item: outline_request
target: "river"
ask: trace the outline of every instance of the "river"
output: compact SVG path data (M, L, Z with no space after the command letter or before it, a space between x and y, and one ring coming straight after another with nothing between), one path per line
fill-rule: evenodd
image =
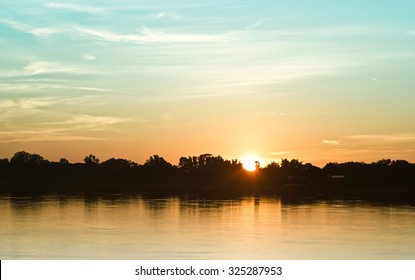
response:
M293 201L271 196L210 197L206 198L181 196L157 197L138 195L110 194L97 196L81 195L5 196L0 196L0 259L231 259L415 259L415 206L406 204L368 202L356 200L338 200L298 199Z

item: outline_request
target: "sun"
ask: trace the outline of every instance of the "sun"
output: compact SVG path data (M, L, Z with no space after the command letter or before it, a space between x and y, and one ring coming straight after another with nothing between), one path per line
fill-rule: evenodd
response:
M246 157L242 159L241 162L244 169L251 172L255 171L257 168L258 161L252 157Z

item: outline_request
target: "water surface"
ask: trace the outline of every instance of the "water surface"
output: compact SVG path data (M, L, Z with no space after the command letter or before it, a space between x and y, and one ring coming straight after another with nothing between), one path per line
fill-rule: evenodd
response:
M312 200L286 201L278 197L234 197L230 198L156 197L118 195L98 196L60 196L29 197L5 196L0 197L0 259L7 259L415 259L415 206L409 205L369 203L361 201L332 201Z

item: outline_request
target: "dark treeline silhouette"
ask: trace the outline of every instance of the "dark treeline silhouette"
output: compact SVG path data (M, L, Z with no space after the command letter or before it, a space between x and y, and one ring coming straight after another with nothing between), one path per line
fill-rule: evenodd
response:
M102 162L93 154L86 156L83 163L71 163L64 158L56 162L49 161L39 155L22 151L14 154L11 159L0 159L0 190L11 191L26 188L36 191L37 188L54 186L55 190L65 190L72 189L82 191L86 189L99 192L107 188L115 188L139 191L145 189L179 192L213 190L224 193L234 191L238 191L297 194L342 193L358 192L362 193L367 191L380 193L385 191L411 195L415 195L415 164L404 160L395 160L385 159L370 163L357 162L335 163L328 163L322 168L294 159L283 159L280 163L272 162L264 167L257 166L257 170L253 172L246 171L239 160L227 160L209 153L196 156L181 157L177 166L168 162L162 157L158 155L153 155L143 164L138 164L127 159L111 158Z

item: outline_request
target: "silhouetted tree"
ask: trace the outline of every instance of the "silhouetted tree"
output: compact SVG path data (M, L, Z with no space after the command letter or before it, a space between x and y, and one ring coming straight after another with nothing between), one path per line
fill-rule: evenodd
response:
M21 152L16 152L10 160L10 174L19 178L24 178L34 176L38 177L42 176L46 176L50 174L50 171L48 167L49 161L46 160L41 156L37 154L33 154L23 151L19 151Z
M335 174L339 174L341 172L340 169L341 169L339 164L336 162L329 162L331 163L327 163L323 168L324 173L328 176L330 176Z
M101 166L110 168L119 169L128 169L137 166L137 163L133 162L129 160L123 159L119 159L111 158L101 163Z
M269 170L270 172L275 171L279 171L280 167L281 168L280 164L274 161L272 161L263 168L265 170Z
M391 165L392 161L389 159L383 159L378 161L374 164L378 166L383 166L387 167Z
M207 153L197 156L181 157L179 161L179 168L183 173L192 178L198 180L202 180L206 182L235 180L238 176L238 172L242 171L242 164L237 160L225 160L220 156L214 156L211 154Z
M144 166L154 168L168 168L172 166L171 164L167 162L164 158L159 156L160 155L152 155L154 156L150 156L150 158L146 160Z
M87 165L98 165L99 163L99 159L94 155L91 154L89 155L84 158L84 163Z
M12 164L16 164L20 165L25 164L38 165L47 162L43 157L37 154L30 154L30 153L23 151L19 151L21 152L16 152L9 162Z
M297 160L298 159L293 159L290 161L286 159L282 159L281 164L281 168L284 174L290 176L299 176L302 172L304 168L303 163Z
M3 176L8 174L9 170L9 160L6 158L2 159L0 159L0 174L3 175Z
M111 158L106 161L105 161L100 164L101 171L102 171L104 176L110 175L111 176L125 176L133 172L133 168L137 167L137 163L124 159L119 159Z
M188 173L190 173L198 168L198 161L196 157L181 157L179 160L179 168L185 172Z
M396 181L403 182L411 182L415 181L415 164L411 163L405 160L395 160L390 163L391 175Z
M233 168L233 169L237 170L241 170L243 167L242 163L238 160L236 159L232 159L231 161L231 165Z
M158 155L150 156L142 166L125 159L111 158L101 163L97 157L91 154L85 157L84 162L71 164L67 159L62 158L57 162L50 162L39 155L21 151L14 154L11 159L0 159L0 179L16 181L29 179L33 181L40 180L58 179L64 181L68 178L75 179L87 178L95 182L101 182L100 178L111 177L111 182L126 178L133 178L128 182L141 183L154 183L161 184L174 182L173 186L188 182L195 186L204 185L209 188L213 186L221 190L223 186L245 186L247 190L261 190L257 186L265 185L270 186L291 186L295 184L302 187L307 185L330 186L337 184L342 187L346 186L351 190L358 190L360 186L372 186L376 188L380 186L385 189L401 190L400 186L405 186L408 190L415 185L415 165L405 160L396 160L384 159L371 163L356 162L334 163L329 163L322 169L309 163L303 163L296 159L283 159L280 163L272 162L262 168L257 161L255 173L246 172L242 167L241 162L235 159L229 160L207 153L196 156L180 157L178 168ZM342 178L342 182L330 179L332 175L345 175L336 178ZM284 190L287 188L273 189L274 190Z
M62 158L59 160L59 164L64 165L69 165L70 164L68 160L66 158Z
M149 157L146 161L142 167L142 171L145 178L149 179L153 182L162 182L166 181L171 180L175 172L175 168L172 164L168 162L162 157L158 155L154 155Z

